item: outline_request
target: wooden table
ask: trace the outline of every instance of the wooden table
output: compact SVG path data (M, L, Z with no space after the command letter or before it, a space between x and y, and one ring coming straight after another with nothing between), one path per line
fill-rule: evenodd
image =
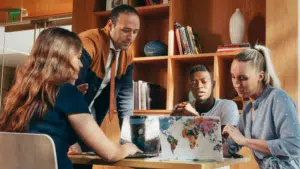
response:
M208 169L226 166L236 164L249 162L250 158L242 158L236 159L228 158L223 161L224 162L197 162L175 161L163 161L158 158L148 158L144 159L140 158L130 159L124 159L117 162L111 163L113 162L107 162L103 160L97 156L89 155L69 155L69 157L72 162L72 163L79 164L84 164L105 165L114 166L129 167L142 169L140 168L162 169L166 169L170 168L175 169Z

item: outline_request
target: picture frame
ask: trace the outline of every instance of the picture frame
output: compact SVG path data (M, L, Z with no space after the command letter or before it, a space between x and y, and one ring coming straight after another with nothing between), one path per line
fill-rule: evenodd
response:
M106 11L112 10L114 8L123 4L128 4L128 0L106 0Z

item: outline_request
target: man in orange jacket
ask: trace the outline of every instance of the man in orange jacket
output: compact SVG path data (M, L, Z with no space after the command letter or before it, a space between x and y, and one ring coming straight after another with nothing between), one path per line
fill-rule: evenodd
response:
M94 116L100 126L109 109L110 99L110 88L112 81L111 77L114 78L114 97L113 99L116 103L120 123L122 123L122 117L125 115L132 115L133 111L133 85L132 81L133 65L133 52L129 48L135 39L140 29L140 22L139 15L135 8L128 5L121 5L112 10L106 26L101 29L94 29L88 30L79 34L83 44L84 50L83 48L81 59L83 66L79 74L79 79L75 82L78 87L85 95L86 101L88 102L90 111ZM113 61L115 64L115 70L112 70Z

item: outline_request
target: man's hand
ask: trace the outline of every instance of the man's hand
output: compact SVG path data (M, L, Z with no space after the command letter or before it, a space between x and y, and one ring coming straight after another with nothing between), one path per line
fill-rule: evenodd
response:
M183 102L183 103L178 104L174 110L171 114L171 116L199 116L199 113L193 108L191 104L187 102Z
M77 86L78 89L83 95L86 94L86 93L88 89L88 83L83 83L85 84L81 84Z

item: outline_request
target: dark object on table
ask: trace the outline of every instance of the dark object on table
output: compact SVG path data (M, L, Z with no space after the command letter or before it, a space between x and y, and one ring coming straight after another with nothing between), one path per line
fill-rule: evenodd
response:
M231 157L236 158L234 159L239 158L243 158L243 156L239 154L231 154Z

